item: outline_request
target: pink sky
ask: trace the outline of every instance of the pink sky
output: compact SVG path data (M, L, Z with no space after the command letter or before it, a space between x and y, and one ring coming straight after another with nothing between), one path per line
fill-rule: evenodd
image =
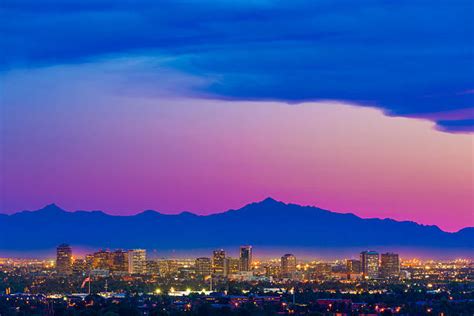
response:
M107 72L103 72L103 80L90 81L86 70L80 71L71 66L66 72L58 68L12 73L6 75L5 118L3 126L1 211L8 213L26 209L37 209L53 202L68 210L87 210L100 209L112 214L133 214L149 208L174 214L184 210L205 214L241 207L245 204L271 196L278 200L306 205L313 205L339 212L352 212L360 216L411 220L426 224L434 224L445 230L454 231L467 226L474 226L473 135L444 133L434 130L432 122L414 119L389 117L375 109L356 107L340 102L317 102L295 105L273 102L233 102L169 96L169 87L148 94L136 90L148 87L134 87L118 93L116 84ZM184 85L195 84L191 78L185 78Z

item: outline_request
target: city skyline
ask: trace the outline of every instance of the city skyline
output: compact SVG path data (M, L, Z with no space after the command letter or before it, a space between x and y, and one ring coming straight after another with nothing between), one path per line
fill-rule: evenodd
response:
M368 250L353 254L357 259L319 260L303 260L291 253L287 253L278 258L262 260L252 256L254 245L243 245L234 247L241 257L229 257L226 249L216 249L203 257L181 259L171 258L150 258L145 249L98 249L82 258L75 257L75 248L63 243L56 246L56 260L0 258L0 274L8 277L0 279L0 301L0 312L11 306L26 312L42 310L49 316L65 309L70 312L125 308L119 311L119 315L129 315L130 310L139 310L145 314L156 311L165 311L172 315L182 312L212 315L219 311L224 311L225 315L235 315L247 310L286 315L293 314L305 315L316 311L328 316L336 312L350 312L357 315L375 314L382 315L458 314L473 311L471 285L474 269L474 261L465 259L437 260L405 259L392 252Z
M230 268L230 265L235 265L235 271L247 272L253 270L253 262L281 260L281 265L288 260L301 263L320 261L321 262L337 262L342 261L346 263L348 271L354 269L354 273L364 275L366 271L364 260L366 254L377 258L378 264L375 268L382 277L384 272L381 265L384 261L387 266L393 266L387 270L393 272L394 258L397 266L402 260L406 262L419 261L437 261L441 262L454 260L473 261L474 257L467 255L452 255L442 258L438 258L434 255L418 255L414 253L401 255L395 247L355 247L351 249L334 249L328 257L314 249L303 253L298 247L285 247L268 251L265 246L258 246L255 254L253 245L230 246L202 249L195 249L195 251L184 250L160 251L155 248L100 247L96 248L90 247L86 248L64 242L56 247L50 249L50 254L43 256L36 256L32 254L25 256L20 255L16 256L0 255L0 259L57 261L62 257L61 266L73 264L73 260L92 260L93 255L100 259L96 263L113 266L131 266L133 261L128 255L138 256L139 260L194 260L197 266L201 258L203 264L208 265L211 272L217 275L226 276L225 270ZM129 274L138 274L131 268L124 268ZM250 249L250 256L246 255L243 249ZM236 262L226 262L227 258ZM139 271L143 271L144 267L140 266ZM359 267L352 267L351 262ZM119 260L113 259L115 255Z
M84 316L181 315L198 316L325 315L438 315L474 316L474 47L473 0L291 0L1 0L0 5L0 213L0 315Z
M234 277L245 278L252 278L258 268L265 260L253 258L251 245L240 246L238 258L229 256L225 249L212 250L207 257L196 257L193 265L189 259L163 258L151 258L145 249L100 249L83 257L74 256L73 248L69 245L64 243L56 247L55 269L58 275L66 277L75 274L104 276L115 275L121 276L130 275L169 274L169 270L178 268L177 261L185 260L184 268L194 267L194 272L198 277L230 278ZM335 264L341 264L347 268L341 273L346 274L347 279L387 279L400 278L402 274L400 269L401 265L399 254L391 252L379 253L373 250L365 250L359 253L360 259L337 259ZM308 262L315 262L314 258L310 261L299 259L292 253L287 253L282 256L279 263L274 258L269 261L272 267L279 267L279 270L272 269L265 271L266 276L273 275L283 279L296 280L303 278L301 274L297 275L297 271L306 270ZM404 260L411 263L417 259ZM322 266L324 271L327 266Z

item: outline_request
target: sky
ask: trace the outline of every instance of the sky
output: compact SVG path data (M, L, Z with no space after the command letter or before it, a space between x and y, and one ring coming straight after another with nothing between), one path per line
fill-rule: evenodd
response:
M469 1L290 1L156 1L104 0L60 1L4 0L1 4L0 115L0 212L11 213L55 203L68 210L103 210L112 214L133 214L150 208L172 214L187 210L203 215L235 208L270 196L280 201L317 206L339 212L351 212L363 217L391 218L435 225L450 232L474 224L474 175L473 160L474 102L473 3Z

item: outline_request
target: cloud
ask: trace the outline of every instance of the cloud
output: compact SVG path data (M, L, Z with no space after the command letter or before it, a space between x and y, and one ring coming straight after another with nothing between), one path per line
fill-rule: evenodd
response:
M379 107L389 115L426 118L436 122L440 129L455 132L472 131L474 126L474 94L465 92L474 89L474 54L473 50L474 26L471 20L474 4L470 0L448 1L372 1L275 1L131 1L127 0L67 1L51 0L39 2L30 0L4 0L2 4L2 69L90 61L112 54L149 55L170 56L165 66L194 77L200 77L210 84L197 86L189 93L239 100L275 100L295 103L313 100L343 100L362 105ZM465 113L460 117L446 119L446 113Z
M437 122L439 129L453 132L457 132L474 131L474 119L466 119L462 120L442 120Z

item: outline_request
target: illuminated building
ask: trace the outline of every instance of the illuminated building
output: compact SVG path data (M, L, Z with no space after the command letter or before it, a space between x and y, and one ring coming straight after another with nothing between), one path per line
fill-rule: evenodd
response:
M66 244L62 244L57 247L56 269L57 273L63 275L68 275L72 274L72 250L70 246Z
M291 278L293 277L295 272L296 272L296 257L292 254L286 254L281 257L281 267L280 272L281 270L281 276L285 278Z
M211 259L207 257L200 257L195 260L195 271L198 276L205 277L211 275L211 268L212 264L211 263Z
M161 260L157 263L159 263L159 269L160 275L165 277L173 275L177 273L178 271L178 262L175 260L169 259L165 259L167 260Z
M87 264L85 259L75 259L72 266L72 270L73 274L79 274L77 275L84 274L88 269Z
M350 259L346 261L346 277L348 280L355 279L359 279L361 275L361 261L359 260L354 259Z
M240 271L249 271L251 270L252 258L252 246L241 246L240 249Z
M360 274L361 272L361 261L359 260L353 259L349 259L351 260L347 260L346 265L347 273L350 274Z
M147 275L157 276L160 275L160 265L159 261L155 260L147 260L146 263L146 271Z
M268 277L276 277L280 276L281 272L281 268L280 265L266 265L265 268L265 276Z
M381 254L381 261L380 272L382 277L387 278L395 278L399 277L400 273L400 268L399 255L394 253L385 253Z
M379 255L377 252L373 251L365 251L360 253L361 265L361 271L364 277L364 278L373 279L378 277L379 275Z
M220 249L221 250L217 250L213 251L212 268L212 270L213 274L218 275L224 275L224 271L225 259L226 255L224 250Z
M111 270L116 274L123 274L128 273L129 269L128 264L129 264L128 253L127 251L121 250L117 250L111 253L112 260L112 268Z
M106 250L99 250L93 254L92 263L92 269L108 270L110 271L112 267L113 261L110 251Z
M146 272L146 250L144 249L135 249L133 250L129 250L128 255L129 265L128 263L129 273L132 274L145 274Z
M195 272L194 267L185 266L187 267L182 266L180 267L178 267L177 276L180 279L188 280L195 277Z
M240 263L241 265L240 259L226 257L224 263L224 275L227 276L238 273L240 269Z
M330 263L321 262L314 265L312 276L312 278L317 279L326 279L330 277L331 277L332 271L332 267Z

